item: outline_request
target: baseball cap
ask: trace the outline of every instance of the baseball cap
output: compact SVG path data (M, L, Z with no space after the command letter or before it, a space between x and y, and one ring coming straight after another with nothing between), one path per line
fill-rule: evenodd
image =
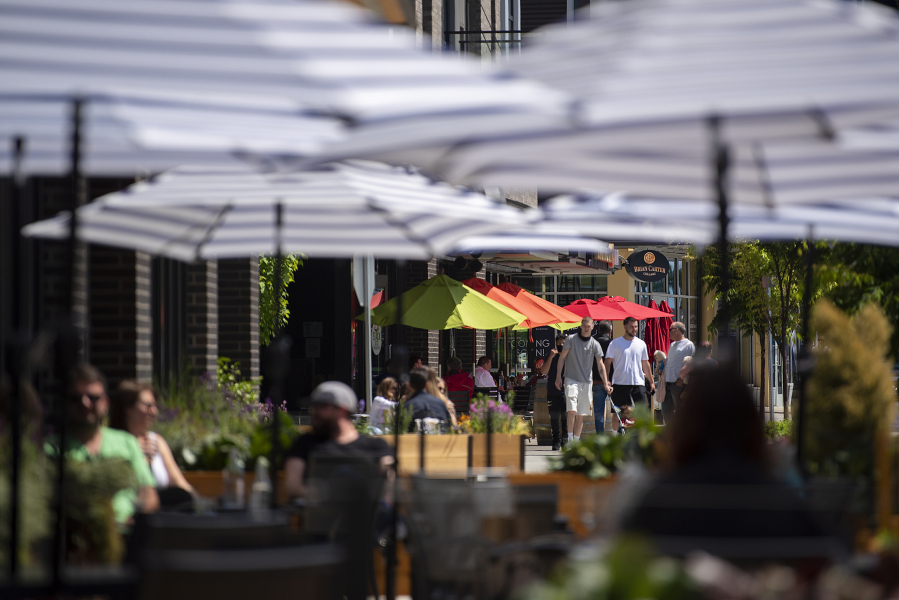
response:
M311 395L311 404L326 404L345 409L351 414L357 412L358 402L354 390L344 383L337 381L328 381L318 385Z

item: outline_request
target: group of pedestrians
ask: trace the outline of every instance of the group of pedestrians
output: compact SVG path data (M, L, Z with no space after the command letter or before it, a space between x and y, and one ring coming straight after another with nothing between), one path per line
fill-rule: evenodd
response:
M664 392L659 393L664 421L670 423L689 372L689 361L695 350L693 343L687 338L684 323L673 322L668 332L671 342L668 353L656 358L657 370L653 372L645 342L638 337L638 320L630 316L623 320L624 335L611 339L612 328L608 320L597 323L589 316L583 318L579 329L574 335L557 335L555 347L539 370L548 377L547 396L554 450L559 450L563 443L579 439L583 429L584 419L592 415L597 432L604 432L606 400L610 399L617 417L619 434L633 424L631 410L637 405L651 405L651 400L656 394L656 376ZM705 341L701 348L703 355L712 353L710 345ZM596 325L598 337L591 335Z

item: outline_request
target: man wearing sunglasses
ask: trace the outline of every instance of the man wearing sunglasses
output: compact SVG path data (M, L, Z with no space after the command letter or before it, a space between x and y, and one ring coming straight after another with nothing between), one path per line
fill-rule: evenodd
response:
M123 458L130 464L135 474L137 483L136 487L118 492L113 498L113 507L118 525L128 525L136 511L153 512L159 508L159 499L154 487L155 482L146 459L135 437L128 432L107 428L103 424L109 410L109 398L106 393L106 380L99 370L89 364L81 364L70 373L66 406L67 429L66 454L68 459L78 461L88 461L100 458Z

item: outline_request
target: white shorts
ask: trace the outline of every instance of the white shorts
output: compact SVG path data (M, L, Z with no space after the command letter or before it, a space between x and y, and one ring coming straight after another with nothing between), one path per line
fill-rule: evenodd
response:
M564 384L564 391L567 403L567 412L575 411L579 415L588 415L592 414L593 397L592 396L592 382L588 383L579 382L565 377Z

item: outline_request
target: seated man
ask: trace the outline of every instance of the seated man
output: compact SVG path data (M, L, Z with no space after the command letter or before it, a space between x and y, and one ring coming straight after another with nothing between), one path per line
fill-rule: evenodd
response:
M356 429L350 417L355 412L358 400L352 388L341 382L329 381L321 384L313 391L311 398L312 433L300 436L287 452L285 464L285 488L289 497L302 497L305 493L305 483L308 477L308 468L311 454L344 457L372 457L380 460L382 467L386 469L393 462L392 451L382 439L362 436Z
M492 365L492 361L487 356L483 356L478 359L477 366L475 370L475 387L490 388L498 387L490 372Z
M106 380L99 370L89 364L81 364L70 373L66 406L67 432L65 443L66 456L69 460L86 461L93 457L116 458L126 459L135 473L137 485L133 488L120 491L112 499L116 521L120 526L128 524L136 511L153 512L159 508L159 499L154 487L155 481L146 458L136 438L127 432L102 426L109 410L110 401L106 391Z
M415 428L415 419L436 418L447 422L451 421L446 405L442 400L426 392L425 388L429 377L428 369L421 367L412 369L409 375L409 384L413 393L406 401L405 406L412 409L412 419L409 430L411 433Z
M474 387L474 381L468 373L462 370L462 361L457 357L452 357L446 362L449 370L443 379L446 383L448 392L467 391L470 399L472 395Z

